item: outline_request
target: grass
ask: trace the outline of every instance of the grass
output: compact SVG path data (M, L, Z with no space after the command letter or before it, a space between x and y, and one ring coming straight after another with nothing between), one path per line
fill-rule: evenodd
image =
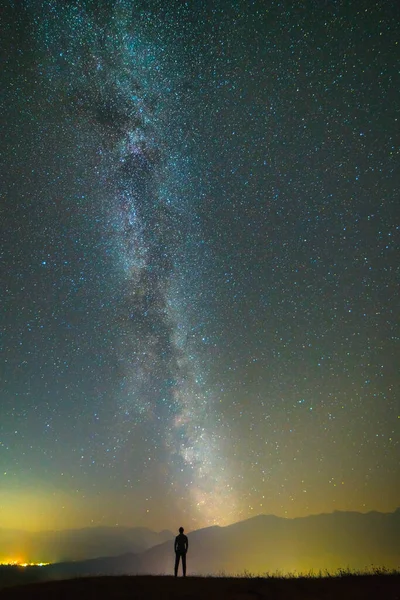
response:
M165 600L175 599L240 600L335 600L400 600L400 571L373 566L364 572L355 572L348 569L341 569L334 573L293 573L285 574L277 573L254 576L248 572L233 577L222 574L215 576L189 576L185 578L168 576L100 576L76 578L67 580L30 583L13 581L1 586L0 595L1 600L46 600L52 598L59 600L75 600L95 598L99 600L107 598L138 600L160 599Z

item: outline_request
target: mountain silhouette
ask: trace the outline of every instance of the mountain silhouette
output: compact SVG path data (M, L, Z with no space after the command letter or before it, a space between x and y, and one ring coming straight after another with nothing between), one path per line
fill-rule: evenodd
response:
M274 516L262 515L224 527L215 526L189 532L188 574L209 575L223 574L230 575L242 574L246 571L255 575L279 572L317 572L327 570L332 573L340 568L356 570L382 566L391 569L398 569L400 564L400 508L392 513L371 512L366 514L354 512L337 512L292 519L287 519ZM112 535L122 534L122 539L114 548L121 547L130 539L150 544L158 538L163 542L140 552L125 552L118 556L108 556L81 561L60 562L41 568L41 579L59 579L84 575L155 574L172 574L174 562L174 533L165 531L158 534L144 530L116 528ZM111 539L106 527L106 531L90 531L96 535L92 540ZM86 536L79 529L79 536L74 538L76 543ZM81 554L83 548L75 548L74 556ZM104 547L98 546L97 552L104 551Z
M400 562L400 509L387 514L375 512L364 514L353 512L337 512L292 519L286 519L273 516L262 515L224 527L212 527L189 533L188 573L200 574L239 574L246 570L254 574L279 571L286 572L296 572L327 570L331 572L341 568L362 570L372 565L398 569ZM139 556L139 573L172 573L172 545L168 542L150 549Z

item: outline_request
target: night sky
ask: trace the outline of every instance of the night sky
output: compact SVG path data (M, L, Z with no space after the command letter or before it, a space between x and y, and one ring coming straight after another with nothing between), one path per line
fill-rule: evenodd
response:
M278 1L212 0L1 0L1 277L0 526L34 530L102 525L144 525L156 530L224 525L262 513L292 517L336 510L393 511L399 504L399 309L400 75L400 7L396 1L328 0Z

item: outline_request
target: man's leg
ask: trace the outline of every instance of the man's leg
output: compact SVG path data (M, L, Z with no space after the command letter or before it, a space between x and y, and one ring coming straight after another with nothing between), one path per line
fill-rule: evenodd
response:
M186 574L186 553L183 553L182 556L182 563L183 575L185 578Z
M177 576L179 564L180 555L177 551L176 553L175 564L174 573L176 578Z

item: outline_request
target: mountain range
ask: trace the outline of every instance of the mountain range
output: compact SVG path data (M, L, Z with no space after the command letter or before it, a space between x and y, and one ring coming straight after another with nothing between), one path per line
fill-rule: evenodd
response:
M192 532L189 536L188 571L198 574L238 574L246 571L256 575L275 572L334 571L340 568L362 570L373 565L399 569L400 565L400 508L393 513L386 514L375 512L364 514L353 512L337 512L293 519L286 519L273 516L262 515L224 527L212 527ZM136 568L138 573L172 573L173 551L171 542L165 542L146 551L137 558L131 572Z
M392 513L377 513L337 512L291 519L262 515L224 527L215 526L189 532L188 574L214 575L223 573L229 575L247 572L257 575L277 572L334 571L340 568L356 570L383 566L390 569L400 569L400 508ZM47 533L47 538L42 536L39 541L58 539L58 552L71 555L75 561L65 561L42 568L44 578L60 578L91 574L172 574L174 558L173 543L175 534L168 531L157 533L145 529L113 528L96 528L69 532ZM87 550L102 557L85 560L79 559Z

